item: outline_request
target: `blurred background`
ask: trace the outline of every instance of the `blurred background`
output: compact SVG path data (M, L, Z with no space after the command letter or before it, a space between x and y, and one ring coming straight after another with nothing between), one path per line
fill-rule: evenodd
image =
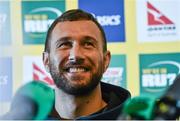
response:
M0 112L2 114L8 111L12 97L20 86L32 80L44 81L45 82L52 86L54 85L53 81L48 73L46 72L42 63L42 54L44 47L45 38L47 30L51 23L66 10L77 8L85 10L93 14L104 28L108 42L108 48L111 52L112 58L110 65L103 77L102 81L123 87L129 90L133 96L145 95L152 97L159 97L173 82L175 78L180 72L180 0L88 0L10 0L0 0Z

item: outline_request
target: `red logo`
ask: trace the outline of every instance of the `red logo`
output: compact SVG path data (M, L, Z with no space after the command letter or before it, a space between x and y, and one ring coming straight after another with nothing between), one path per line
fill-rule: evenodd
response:
M161 12L152 5L151 3L147 2L147 7L148 9L147 13L148 11L147 15L148 13L148 25L165 25L174 24L171 20L164 15L163 14L162 12Z
M43 70L34 63L33 64L33 80L37 80L45 82L51 85L54 85L54 82Z

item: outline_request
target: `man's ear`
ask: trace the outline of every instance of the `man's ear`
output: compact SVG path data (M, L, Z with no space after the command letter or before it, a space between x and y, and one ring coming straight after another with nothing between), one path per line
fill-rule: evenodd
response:
M42 60L43 58L43 63L45 68L48 73L49 71L49 53L47 52L43 52L43 56Z
M106 71L110 63L111 58L111 54L110 51L107 50L107 52L105 52L104 57L104 73Z

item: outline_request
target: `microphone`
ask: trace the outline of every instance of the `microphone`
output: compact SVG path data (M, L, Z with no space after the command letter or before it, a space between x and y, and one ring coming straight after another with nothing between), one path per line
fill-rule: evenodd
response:
M156 100L155 98L152 98L144 96L136 96L138 97L134 97L131 99L127 100L127 101L123 106L122 112L118 118L118 119L123 120L152 120L153 118L153 112Z
M155 115L154 119L159 120L167 119L168 120L174 120L180 118L180 93L179 95L180 91L180 75L178 75L175 79L173 84L169 87L166 93L161 97L159 101L157 101L155 108L154 115Z
M9 120L41 120L46 119L54 104L54 101L55 97L53 89L50 87L45 83L41 81L32 81L28 83L19 88L16 93L12 100L11 106L10 107L10 111L8 112L4 115L0 117L0 119Z
M118 119L122 119L122 120L126 119L131 120L138 120L136 119L143 120L175 120L180 118L180 86L180 75L179 75L175 78L174 82L167 90L159 99L155 98L148 97L144 96L138 96L128 100L124 105L123 108L122 113L119 117Z

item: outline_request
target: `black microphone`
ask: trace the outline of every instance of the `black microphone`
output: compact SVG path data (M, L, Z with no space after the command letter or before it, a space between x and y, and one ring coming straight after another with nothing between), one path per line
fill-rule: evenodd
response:
M180 75L178 75L174 81L174 83L170 86L165 94L161 97L159 101L157 101L155 108L154 115L154 119L159 120L164 120L162 119L170 120L174 120L180 118Z
M28 83L19 88L12 100L12 102L10 107L10 111L5 114L6 115L0 116L0 119L7 120L41 120L46 119L49 113L52 109L54 102L55 97L53 89L46 84L46 83L39 81L32 81Z
M138 96L128 100L123 106L122 112L118 118L118 119L125 120L125 119L132 120L175 120L180 118L180 75L179 75L175 78L174 82L161 97L157 98L153 98L145 96Z

